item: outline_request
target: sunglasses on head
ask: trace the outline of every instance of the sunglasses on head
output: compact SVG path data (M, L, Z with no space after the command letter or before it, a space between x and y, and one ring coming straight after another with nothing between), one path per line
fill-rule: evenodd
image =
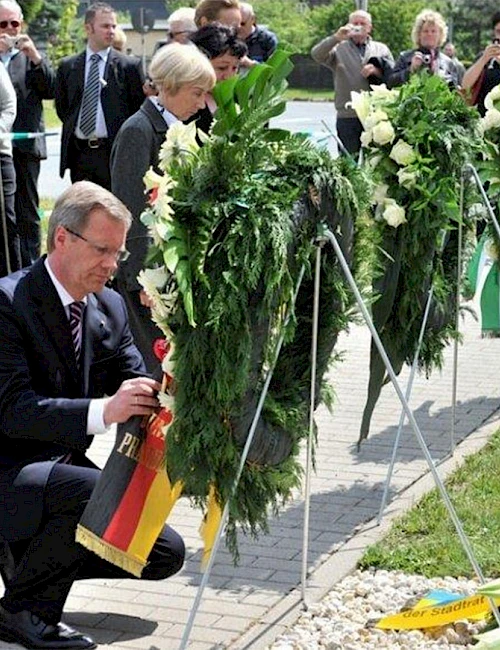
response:
M2 29L6 29L9 25L14 28L18 28L21 24L20 21L14 20L10 21L4 20L5 21L0 21L0 28Z

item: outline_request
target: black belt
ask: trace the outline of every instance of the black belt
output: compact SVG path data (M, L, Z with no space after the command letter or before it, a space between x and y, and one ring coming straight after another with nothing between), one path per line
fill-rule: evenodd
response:
M94 137L87 139L82 139L74 137L75 146L80 150L91 149L98 149L104 147L110 146L110 138L100 138Z

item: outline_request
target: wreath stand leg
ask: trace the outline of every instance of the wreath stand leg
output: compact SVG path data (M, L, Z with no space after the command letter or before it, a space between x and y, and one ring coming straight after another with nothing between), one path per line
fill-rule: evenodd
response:
M434 291L434 285L431 285L429 290L423 317L416 349L406 389L405 397L408 403L410 400L424 336L430 312ZM403 427L406 421L406 415L403 407L402 408L396 436L386 479L384 486L384 490L377 520L377 525L381 524L382 519L387 503L389 489L396 460ZM462 242L462 220L459 224L457 266L457 293L456 302L457 306L456 313L456 330L459 331L459 309L460 287L461 252ZM451 440L451 456L454 452L454 408L456 401L456 382L455 380L453 386L452 409ZM457 360L454 355L453 377L457 377L455 372ZM444 250L445 242L445 232L443 235L441 250ZM454 350L459 350L457 345Z
M187 623L180 643L179 650L186 650L189 639L205 588L208 582L222 537L229 513L229 506L238 486L262 411L269 387L285 336L286 327L283 327L283 333L278 340L272 364L267 373L266 377L249 431L245 445L242 451L238 470L229 497L226 501L207 565L202 577L193 605L190 611ZM292 303L285 320L285 326L292 313L305 272L305 266L302 266L295 289ZM311 380L314 384L314 374Z
M413 387L413 384L416 373L421 348L429 314L434 291L434 286L432 285L428 293L426 305L422 322L416 351L414 357L406 389L405 399L409 403ZM383 495L377 520L377 525L380 525L385 508L387 504L388 494L398 450L402 430L406 420L406 413L402 407L399 421L398 428L394 444L390 463L384 487Z
M462 524L450 499L444 484L439 475L419 427L404 395L387 354L372 321L368 310L365 304L335 235L326 228L323 233L328 239L332 245L364 319L370 330L373 339L406 415L415 434L439 492L456 530L463 548L481 584L485 584L485 578L473 552L472 548L463 528ZM500 626L500 614L493 600L489 599L489 604L496 621Z
M488 197L481 182L476 169L470 164L466 164L462 171L460 189L460 219L458 229L458 242L457 269L455 327L456 331L460 332L460 315L462 251L463 235L463 224L465 213L464 206L465 184L468 179L473 178L481 196L484 205L500 239L500 226ZM456 413L458 374L458 339L455 338L453 347L451 415L450 438L450 454L453 455L455 450ZM388 493L401 433L405 420L404 408L401 415L388 473L384 487L384 491L376 525L380 525L387 502ZM425 328L432 295L433 287L431 287L424 316L416 353L412 367L406 393L406 399L409 400L410 396L420 349Z

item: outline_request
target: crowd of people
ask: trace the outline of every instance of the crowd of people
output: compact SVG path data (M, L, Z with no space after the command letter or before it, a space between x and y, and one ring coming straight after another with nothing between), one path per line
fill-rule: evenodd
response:
M151 321L147 299L136 280L148 250L148 233L140 218L147 201L142 178L149 168L157 169L160 148L171 125L195 120L200 130L209 131L216 107L211 91L217 83L269 59L277 45L276 35L257 23L252 5L236 0L201 0L195 9L183 8L170 14L166 39L156 51L145 75L140 58L124 53L125 41L118 31L115 9L101 1L89 6L83 19L87 45L82 52L63 59L55 71L24 30L22 10L15 0L0 0L0 132L1 214L3 222L0 235L0 433L3 443L0 455L0 570L6 589L0 604L0 637L33 648L94 648L93 640L61 622L64 603L74 580L90 577L123 577L124 572L86 551L74 541L74 531L100 473L85 454L95 435L105 435L110 425L124 422L133 415L150 415L158 406L158 383L150 377L155 363L151 342L161 335ZM371 14L356 10L346 24L312 48L313 59L333 69L338 135L348 153L358 151L362 127L349 105L351 91L367 90L374 83L400 84L423 68L443 77L453 86L479 90L475 99L481 111L486 92L500 81L500 45L494 40L468 71L461 70L451 43L446 44L446 24L438 13L426 10L417 17L412 35L414 47L395 60L386 44L371 39ZM73 185L58 199L50 217L46 256L41 257L38 185L40 163L46 156L42 101L53 98L62 126L60 173L68 169ZM166 525L152 551L143 579L163 579L179 571L184 561L184 545L178 534ZM494 19L494 32L500 39L500 17Z
M387 45L371 38L373 25L371 16L367 11L359 10L351 13L346 24L341 26L332 34L323 39L312 48L311 55L314 60L332 70L335 93L335 104L337 116L337 131L340 147L354 155L360 150L362 126L350 104L351 92L368 91L371 85L384 83L390 88L406 83L411 75L423 70L440 76L452 87L462 92L471 104L476 105L480 113L484 114L484 97L500 80L500 12L492 18L493 39L473 65L467 71L457 57L454 44L446 40L448 31L445 19L436 11L426 9L419 13L415 20L411 34L413 49L402 52L395 61Z

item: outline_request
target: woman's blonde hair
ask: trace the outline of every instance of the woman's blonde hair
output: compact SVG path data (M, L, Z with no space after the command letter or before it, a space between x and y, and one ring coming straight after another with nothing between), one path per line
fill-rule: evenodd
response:
M192 44L171 43L159 49L153 57L148 70L149 76L158 91L161 87L174 95L183 85L196 85L207 91L212 89L216 81L214 70L208 58L203 54Z
M417 15L412 31L411 37L415 47L419 48L420 42L420 33L425 23L435 24L440 30L441 34L439 46L442 46L446 41L448 30L445 20L441 14L433 10L425 9Z

